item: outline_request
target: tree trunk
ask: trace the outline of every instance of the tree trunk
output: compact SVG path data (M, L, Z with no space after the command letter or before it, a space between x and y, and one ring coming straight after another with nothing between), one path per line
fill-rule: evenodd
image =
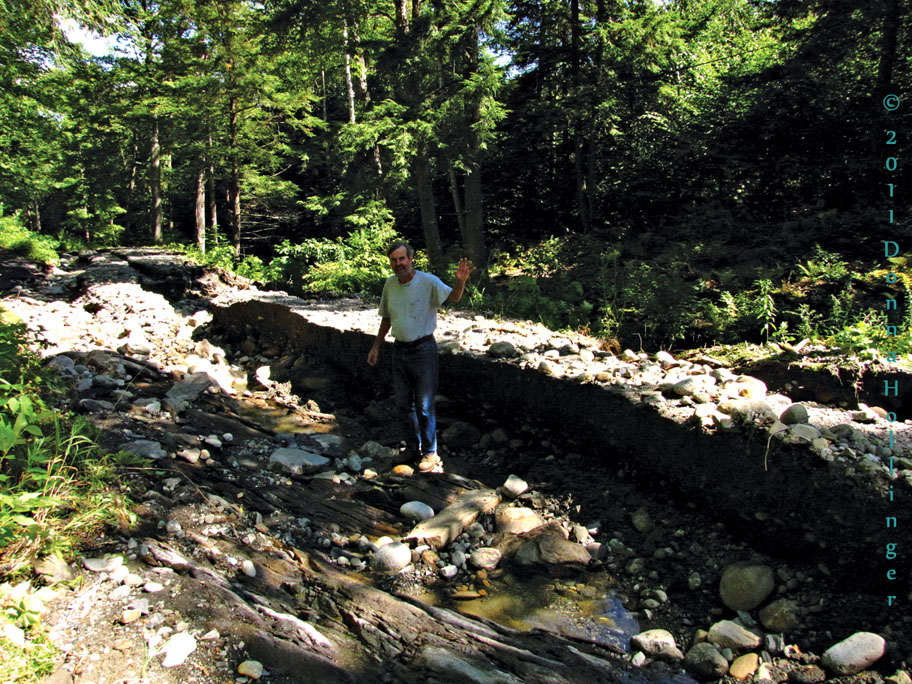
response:
M217 221L217 199L215 183L215 172L212 149L213 147L211 133L208 138L208 191L209 213L209 225L211 233L213 246L218 244Z
M425 140L421 140L418 144L413 165L418 194L421 217L429 260L433 270L439 273L443 272L446 267L439 230L433 193L429 159Z
M466 229L465 212L461 198L457 175L454 167L450 164L448 172L450 188L455 210L456 217L461 240L464 246L468 244L468 237Z
M205 254L206 248L205 197L206 199L205 185L205 180L206 172L205 165L201 165L198 171L197 176L195 210L196 238L196 244L201 253Z
M464 197L466 242L465 247L478 272L480 278L484 279L487 265L487 254L484 225L481 168L482 152L478 134L475 129L475 125L481 122L481 103L478 95L466 100L465 110L467 130L465 164L467 170L464 182ZM467 62L466 79L471 78L478 70L478 48L479 30L475 27L468 32L465 53Z
M349 110L349 123L353 124L356 123L355 96L351 65L351 53L349 47L348 27L347 22L343 22L342 36L345 50L344 61L345 79Z
M159 140L159 127L157 115L153 114L150 157L151 165L150 179L152 199L152 236L154 244L161 244L163 240L163 211L161 195L161 152Z
M229 121L230 169L228 195L230 218L230 239L236 256L240 256L241 226L240 175L240 167L237 148L238 130L238 115L236 98L232 97L229 104Z

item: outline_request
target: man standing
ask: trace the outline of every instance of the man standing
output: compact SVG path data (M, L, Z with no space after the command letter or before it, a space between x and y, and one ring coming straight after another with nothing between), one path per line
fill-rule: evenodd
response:
M414 249L405 242L397 241L389 246L387 253L394 275L385 281L379 308L382 323L366 360L370 366L376 365L383 340L391 329L395 339L393 357L393 381L396 406L402 417L406 440L406 448L410 458L421 457L418 467L423 472L442 472L442 461L437 453L435 399L438 373L438 354L433 332L436 327L436 310L445 303L456 303L462 298L466 281L474 269L468 259L462 258L455 273L456 284L452 289L434 275L416 270L412 267Z

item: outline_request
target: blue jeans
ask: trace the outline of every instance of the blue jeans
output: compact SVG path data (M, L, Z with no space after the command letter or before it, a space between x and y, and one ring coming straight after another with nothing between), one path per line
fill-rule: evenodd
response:
M394 344L393 363L393 382L396 407L402 419L407 449L423 454L436 453L437 449L436 430L435 397L438 378L438 357L436 343L432 336L412 346L400 343Z

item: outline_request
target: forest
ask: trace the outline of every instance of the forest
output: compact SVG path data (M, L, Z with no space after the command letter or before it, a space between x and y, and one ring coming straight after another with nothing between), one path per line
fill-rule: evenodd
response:
M444 275L463 254L479 267L466 301L474 306L653 348L824 338L854 353L912 350L906 155L912 126L909 7L898 0L324 0L160 0L85 0L75 3L10 0L0 10L0 219L7 244L45 242L58 250L121 245L181 245L192 254L293 292L375 292L387 270L383 246L396 235L414 241L424 267ZM76 39L87 34L106 38L103 54L89 54ZM899 300L892 321L883 309L884 297ZM901 327L901 335L887 336L888 323ZM899 246L886 254L884 239Z

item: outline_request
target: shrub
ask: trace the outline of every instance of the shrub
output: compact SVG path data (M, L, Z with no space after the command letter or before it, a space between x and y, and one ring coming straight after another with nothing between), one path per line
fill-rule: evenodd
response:
M22 226L18 219L14 217L0 217L0 247L8 249L31 261L47 265L59 263L59 258L57 252L58 245L57 241L47 236L36 234Z

